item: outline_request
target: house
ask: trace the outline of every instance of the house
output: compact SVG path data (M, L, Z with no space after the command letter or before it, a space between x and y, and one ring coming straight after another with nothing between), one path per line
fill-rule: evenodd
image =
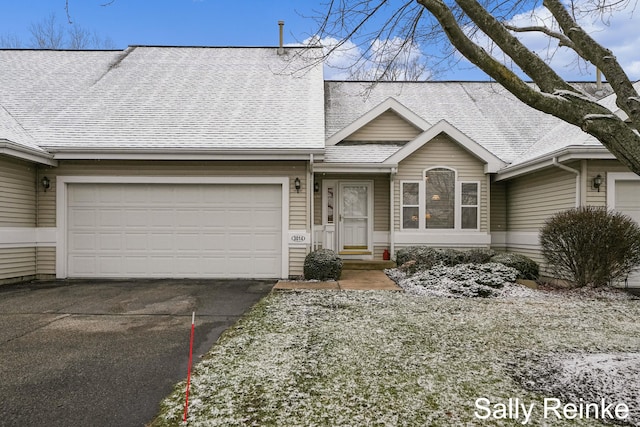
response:
M300 275L305 254L317 247L334 249L347 259L382 259L384 251L416 244L459 248L486 247L521 252L541 262L537 234L546 219L555 212L583 204L606 206L640 218L640 178L621 165L602 145L581 130L524 105L495 83L461 82L381 83L325 81L314 49L170 47L133 46L123 51L0 50L0 261L0 283L41 278L227 277L280 278ZM610 96L601 100L615 108Z

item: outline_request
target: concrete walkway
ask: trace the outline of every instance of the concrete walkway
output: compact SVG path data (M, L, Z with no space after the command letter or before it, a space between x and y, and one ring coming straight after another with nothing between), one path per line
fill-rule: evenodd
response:
M301 289L316 290L376 290L403 291L392 280L388 278L384 272L380 270L343 270L339 281L314 282L300 281L279 281L272 289L278 291L283 290L297 290Z

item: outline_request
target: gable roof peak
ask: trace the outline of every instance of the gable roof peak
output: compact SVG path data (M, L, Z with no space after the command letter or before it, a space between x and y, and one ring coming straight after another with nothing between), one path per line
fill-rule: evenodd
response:
M326 143L326 146L335 145L372 122L383 114L389 111L393 111L404 120L421 131L424 131L431 127L431 124L415 113L393 97L389 97L347 126L329 137Z
M445 134L470 153L485 163L485 173L496 173L505 166L505 163L492 153L444 119L442 119L423 132L416 138L387 159L384 163L389 163L396 164L403 160L440 134Z

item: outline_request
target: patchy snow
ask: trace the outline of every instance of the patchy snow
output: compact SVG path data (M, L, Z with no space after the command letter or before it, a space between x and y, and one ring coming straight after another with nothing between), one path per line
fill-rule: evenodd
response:
M479 420L473 403L482 397L499 403L515 397L535 405L529 425L575 426L600 425L596 420L545 419L540 409L545 398L557 398L569 403L605 399L623 400L632 410L627 425L640 425L638 359L640 344L640 301L614 292L610 298L607 291L537 291L506 284L497 298L446 298L385 291L302 291L273 293L261 301L237 324L226 332L201 362L193 368L188 426L281 425L421 426L426 425L521 425L522 420L497 419ZM184 384L162 403L162 412L153 425L180 425L184 402Z
M600 404L592 407L590 415L595 415L599 409L602 413L602 402L607 406L614 407L620 403L629 406L629 416L624 419L628 425L640 426L640 353L617 352L607 353L581 353L561 353L542 356L536 355L522 358L514 371L525 388L559 398L562 402L583 403Z
M462 264L451 267L439 265L429 270L412 275L408 275L400 269L391 269L385 270L386 274L400 286L406 292L412 295L422 295L457 298L482 296L489 297L526 297L539 296L540 293L521 285L515 283L517 275L517 270L497 263L489 263L485 264Z

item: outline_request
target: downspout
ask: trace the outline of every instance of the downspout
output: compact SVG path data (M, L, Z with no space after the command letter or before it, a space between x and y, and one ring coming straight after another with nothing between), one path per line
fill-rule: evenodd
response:
M395 176L397 173L397 168L392 168L390 175L390 254L392 259L395 259L395 192L394 190Z
M314 190L315 186L314 181L314 155L313 153L310 154L309 171L309 175L307 179L307 184L309 199L310 212L309 216L310 220L310 251L313 251L315 248L315 241L314 218L315 207L314 204Z
M553 166L557 167L564 170L576 174L576 199L575 203L576 207L580 207L582 203L581 196L581 173L577 170L569 167L558 162L557 157L554 157L552 162Z

